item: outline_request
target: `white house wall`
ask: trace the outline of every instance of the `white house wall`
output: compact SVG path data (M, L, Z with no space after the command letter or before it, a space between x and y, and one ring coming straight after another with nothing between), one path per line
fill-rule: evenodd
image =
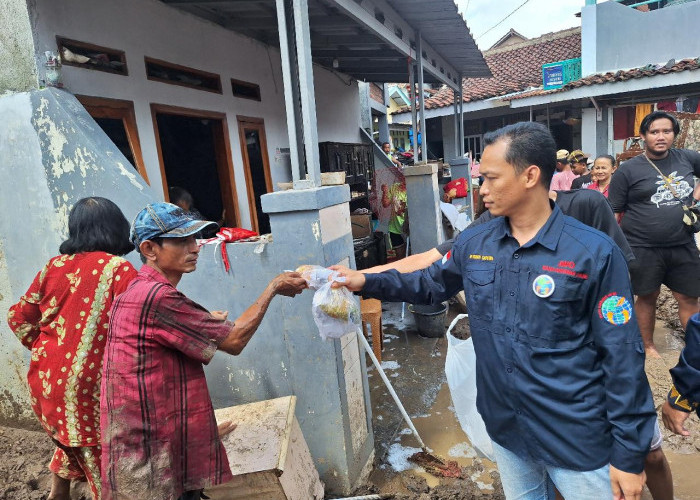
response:
M145 168L151 185L160 194L162 182L150 105L154 103L223 113L227 115L235 180L242 225L250 228L250 217L236 115L264 119L273 186L291 180L288 156L278 154L278 149L288 147L283 88L279 50L262 44L154 0L124 0L105 2L85 0L36 0L34 8L35 35L38 54L48 50L56 51L56 35L124 51L126 56L129 76L68 66L63 66L63 81L67 90L77 94L133 101ZM337 75L320 67L315 67L315 81L319 141L359 142L359 98L356 82L345 75ZM220 75L223 93L219 94L147 80L144 55ZM230 82L231 77L260 85L261 102L233 97Z

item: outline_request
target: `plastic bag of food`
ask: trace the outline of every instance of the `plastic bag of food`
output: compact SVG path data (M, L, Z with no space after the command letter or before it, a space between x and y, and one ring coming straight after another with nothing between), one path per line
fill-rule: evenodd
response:
M333 277L335 278L338 274L337 272L317 265L301 265L294 271L300 274L307 281L309 288L317 290L329 282L329 278Z
M346 287L332 288L332 282L327 281L314 294L312 305L312 313L316 324L323 339L332 338L339 338L349 333L355 332L361 327L361 314L358 302L351 292Z

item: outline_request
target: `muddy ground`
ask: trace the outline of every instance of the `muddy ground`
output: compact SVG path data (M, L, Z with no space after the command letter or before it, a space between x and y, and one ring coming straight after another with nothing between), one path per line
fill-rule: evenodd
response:
M405 459L418 446L398 414L374 368L368 370L372 407L376 455L375 468L366 485L355 494L382 493L393 494L396 500L422 500L503 499L503 493L495 466L488 459L478 458L456 421L444 377L444 358L447 347L444 339L426 339L419 336L408 311L402 321L400 305L391 305L384 311L385 341L383 362L391 381L427 445L443 458L457 461L462 468L464 479L438 479L407 463ZM50 474L47 468L54 446L42 431L0 427L0 500L46 500L50 487ZM667 290L660 297L656 341L663 359L647 361L647 371L656 404L659 409L670 384L669 368L675 365L682 345L682 332L678 331L677 311ZM700 462L700 423L694 415L687 422L692 437L684 438L664 431L664 448L672 468L677 500L700 500L700 477L697 473ZM76 484L72 491L72 500L87 500L91 497L85 484ZM464 339L468 334L468 326L462 322L455 333ZM459 304L452 303L447 322L459 311Z

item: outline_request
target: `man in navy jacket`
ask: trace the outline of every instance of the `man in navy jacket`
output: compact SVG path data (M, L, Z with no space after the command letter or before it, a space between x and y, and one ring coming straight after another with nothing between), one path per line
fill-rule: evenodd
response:
M639 499L645 478L643 467L653 433L655 415L651 394L644 371L644 350L633 308L629 277L624 256L610 238L564 214L548 197L548 187L555 168L555 142L543 125L524 121L486 135L481 167L484 183L481 188L486 207L497 219L460 233L451 252L427 269L409 274L392 271L367 275L343 269L348 288L374 298L419 303L437 303L464 289L470 316L470 328L477 357L477 405L492 440L505 491L508 498L539 499L552 494L554 484L565 498L614 498Z

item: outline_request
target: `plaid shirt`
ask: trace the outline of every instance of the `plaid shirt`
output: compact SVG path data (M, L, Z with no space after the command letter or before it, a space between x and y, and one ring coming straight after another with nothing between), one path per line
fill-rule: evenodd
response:
M129 498L177 499L183 492L200 489L228 481L232 478L223 446L218 436L217 427L202 365L209 362L220 344L230 333L233 323L214 319L208 311L179 292L160 273L145 264L130 286L113 304L103 367L101 407L103 500Z

